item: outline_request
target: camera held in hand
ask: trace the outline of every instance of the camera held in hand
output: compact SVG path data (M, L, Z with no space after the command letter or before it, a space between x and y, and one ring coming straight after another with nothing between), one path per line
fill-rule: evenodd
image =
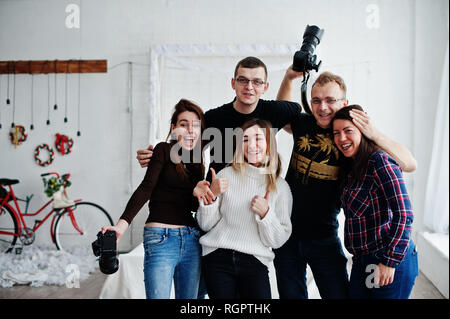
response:
M99 260L99 264L101 272L105 274L113 274L118 270L119 266L119 261L117 257L116 240L116 232L108 230L104 234L100 231L97 235L97 239L92 244L93 253L96 257L100 256Z
M310 26L308 24L303 35L303 42L300 50L295 53L293 61L293 70L299 72L308 72L314 69L317 73L319 69L322 61L316 64L317 58L316 54L314 56L314 51L318 44L319 44L324 32L324 30L316 26Z
M303 42L301 47L299 51L295 52L293 60L293 64L292 69L298 72L304 72L303 81L301 89L301 99L303 108L307 113L312 114L311 110L308 103L306 95L307 83L309 79L309 72L312 70L318 71L322 62L322 61L317 62L317 57L314 53L315 49L320 42L324 32L324 30L314 25L313 26L307 25L307 26L303 35Z

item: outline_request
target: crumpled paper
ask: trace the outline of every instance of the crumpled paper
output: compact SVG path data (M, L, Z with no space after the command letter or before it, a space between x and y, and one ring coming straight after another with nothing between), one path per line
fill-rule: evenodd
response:
M97 258L92 253L91 247L75 247L67 252L59 251L52 245L32 245L30 246L24 246L21 254L9 253L0 253L0 286L5 288L14 286L16 284L29 284L34 287L39 287L45 285L56 285L60 286L65 284L70 276L77 276L76 279L80 281L87 279L91 273L93 273L98 266ZM75 268L77 273L72 273Z

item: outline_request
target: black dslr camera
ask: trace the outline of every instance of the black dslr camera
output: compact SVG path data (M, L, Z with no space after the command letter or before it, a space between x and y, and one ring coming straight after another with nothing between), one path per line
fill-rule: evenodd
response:
M293 63L293 70L299 72L308 72L314 69L317 73L322 61L316 64L317 57L314 53L315 47L319 44L323 34L324 30L316 26L310 26L308 24L303 35L303 42L300 50L295 53Z
M97 239L92 244L93 253L96 257L100 256L99 260L99 264L101 272L105 274L113 274L118 270L119 266L119 260L117 259L116 238L116 232L108 230L104 234L100 231L97 235Z
M303 42L300 50L295 53L293 60L293 70L299 72L303 72L304 74L302 86L301 90L302 94L302 103L304 109L307 113L312 114L309 105L307 101L306 94L307 83L309 79L309 73L312 69L318 72L322 61L316 64L317 57L314 53L315 47L319 44L324 32L324 30L316 26L310 26L308 24L303 35ZM306 77L306 72L308 74Z

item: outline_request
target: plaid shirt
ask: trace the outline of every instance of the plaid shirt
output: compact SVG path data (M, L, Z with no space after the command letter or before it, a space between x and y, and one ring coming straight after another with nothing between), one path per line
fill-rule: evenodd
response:
M373 254L380 259L380 262L389 267L396 267L401 263L408 247L413 217L411 206L400 167L389 155L379 150L373 153L369 161L366 174L363 181L354 181L344 187L341 199L341 203L346 217L345 224L345 245L348 251L355 256Z

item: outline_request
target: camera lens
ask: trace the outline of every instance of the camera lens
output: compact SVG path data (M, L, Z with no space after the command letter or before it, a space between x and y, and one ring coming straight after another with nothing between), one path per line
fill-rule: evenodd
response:
M99 265L101 272L105 274L111 274L115 273L118 270L119 266L119 261L115 255L113 256L108 256L102 255L100 258Z
M308 72L314 69L317 71L321 63L316 64L317 57L314 55L314 51L317 45L319 44L324 32L324 30L316 26L310 26L308 25L305 30L303 37L303 42L300 50L295 53L294 57L293 66L293 70L300 72Z
M323 30L322 30L316 26L309 26L309 24L305 30L303 37L303 43L301 49L301 50L309 52L311 54L313 54L316 47L320 42L321 38L323 34Z

